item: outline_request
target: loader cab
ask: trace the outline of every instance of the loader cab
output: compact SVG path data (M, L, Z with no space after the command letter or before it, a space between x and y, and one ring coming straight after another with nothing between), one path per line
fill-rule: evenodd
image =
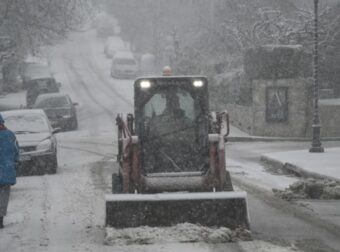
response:
M140 150L140 167L143 174L146 175L150 173L197 171L204 173L208 168L208 141L209 119L208 92L206 77L196 76L190 77L163 77L141 78L136 80L135 85L135 126L136 134L139 138Z

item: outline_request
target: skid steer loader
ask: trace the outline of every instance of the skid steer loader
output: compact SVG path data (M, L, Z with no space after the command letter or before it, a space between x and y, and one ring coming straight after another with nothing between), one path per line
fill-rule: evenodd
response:
M208 226L225 226L233 229L239 227L249 228L249 220L245 191L234 191L230 177L225 165L225 151L224 146L229 130L229 121L227 112L217 113L209 112L208 91L208 83L206 78L201 76L182 77L178 76L163 76L161 77L139 78L134 83L135 96L134 100L135 114L120 114L116 117L118 132L118 171L112 174L112 194L106 195L106 226L121 228L143 226L168 226L186 222Z

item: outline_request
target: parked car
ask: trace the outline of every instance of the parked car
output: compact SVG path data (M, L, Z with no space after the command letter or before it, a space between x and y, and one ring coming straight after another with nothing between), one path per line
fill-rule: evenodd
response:
M1 113L6 122L6 126L15 133L19 144L20 152L20 158L17 170L17 175L21 175L25 176L32 175L53 174L57 172L58 163L57 160L57 142L55 134L60 129L53 129L44 111L40 109L35 109L33 110L18 110L6 111Z
M106 21L102 21L97 25L96 32L96 36L100 38L105 38L109 36L111 36L115 34L115 27L113 23L111 22Z
M27 84L29 84L29 81L34 79L49 78L53 78L53 75L50 69L47 65L45 65L38 63L25 63L25 64L22 68L22 79L24 84L24 88L28 89L27 88Z
M120 51L125 51L126 49L126 47L123 41L120 37L115 36L111 36L107 38L104 45L104 54L105 54L107 58L113 58L116 53Z
M44 110L52 126L56 128L60 128L63 130L73 130L77 129L78 125L77 116L75 106L78 104L73 102L68 94L55 93L51 93L49 94L42 94L38 96L34 105L33 108L42 109Z
M131 52L117 52L112 61L111 70L111 76L117 78L134 78L138 75L139 71L139 67L137 62L133 56Z
M26 106L27 108L31 108L34 104L36 99L40 94L47 93L55 93L59 92L59 89L61 85L60 83L57 83L55 79L51 77L45 77L47 78L42 78L30 80L26 85L27 86L26 99Z

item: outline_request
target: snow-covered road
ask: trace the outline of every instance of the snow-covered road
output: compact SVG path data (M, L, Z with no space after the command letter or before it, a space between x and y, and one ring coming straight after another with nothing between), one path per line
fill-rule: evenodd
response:
M56 79L62 83L62 92L69 93L74 101L79 103L78 110L79 130L58 134L58 155L59 167L56 175L35 176L18 178L18 183L12 189L8 215L5 219L5 229L0 230L0 252L23 251L27 252L48 251L161 251L217 251L299 251L292 244L293 236L301 232L306 232L297 238L306 239L315 239L319 228L325 237L333 236L326 230L308 223L308 219L299 220L284 201L278 203L256 191L250 191L249 206L254 227L255 241L249 242L210 244L201 242L193 243L168 242L145 245L135 244L120 246L112 246L104 245L105 230L104 225L105 209L104 194L110 192L112 164L117 153L116 140L115 117L117 113L133 112L133 80L114 80L109 76L110 62L103 54L103 41L96 38L93 31L74 34L67 40L51 49L51 64ZM248 165L253 165L250 171L254 179L261 181L262 168L236 158L229 164L235 174ZM284 184L294 179L284 178ZM270 189L272 183L267 183L266 187ZM296 229L295 233L290 231ZM269 175L267 180L271 180Z

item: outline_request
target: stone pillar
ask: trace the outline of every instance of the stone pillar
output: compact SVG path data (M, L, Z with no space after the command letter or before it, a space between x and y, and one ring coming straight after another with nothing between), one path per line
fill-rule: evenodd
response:
M284 45L267 45L248 50L245 55L244 70L251 80L252 86L252 108L253 114L252 135L265 136L290 137L302 137L306 136L308 130L312 105L310 92L311 82L308 76L310 76L310 56L304 52L301 45L294 45L290 46Z

